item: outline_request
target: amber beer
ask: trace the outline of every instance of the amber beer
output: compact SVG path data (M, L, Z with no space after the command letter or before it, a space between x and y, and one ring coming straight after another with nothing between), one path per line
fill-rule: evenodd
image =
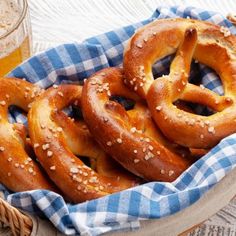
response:
M31 55L31 31L27 1L25 0L0 0L0 76L4 76L20 63L26 59Z

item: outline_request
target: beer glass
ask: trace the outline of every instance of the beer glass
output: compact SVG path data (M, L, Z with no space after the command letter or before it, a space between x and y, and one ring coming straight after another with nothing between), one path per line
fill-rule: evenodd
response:
M28 7L27 0L0 0L0 76L4 76L15 67L31 55L31 48L32 36L31 29L29 12Z

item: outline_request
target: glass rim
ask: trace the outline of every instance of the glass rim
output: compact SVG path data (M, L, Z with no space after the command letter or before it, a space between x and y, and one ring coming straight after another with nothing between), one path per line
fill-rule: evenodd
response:
M8 36L18 28L19 28L19 27L25 18L27 12L28 6L27 0L22 0L23 2L23 8L19 18L15 24L16 25L13 25L11 29L7 32L2 35L0 35L0 40L7 37Z

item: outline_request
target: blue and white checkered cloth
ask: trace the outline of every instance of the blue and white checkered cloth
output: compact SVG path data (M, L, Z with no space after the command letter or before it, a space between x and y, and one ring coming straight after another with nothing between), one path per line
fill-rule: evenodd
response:
M189 206L195 202L207 191L224 177L230 171L236 166L236 133L223 140L206 155L194 164L175 181L171 183L152 182L98 199L75 205L67 204L61 196L49 191L39 190L12 194L2 185L1 189L5 195L7 201L15 207L46 217L62 232L69 235L79 234L84 235L98 235L102 233L117 230L138 229L140 220L151 219L156 219L173 214ZM187 17L209 21L229 28L236 35L236 28L220 14L190 7L159 7L154 13L150 19L85 40L82 44L65 44L48 50L31 58L12 71L9 76L24 78L45 88L55 84L72 82L77 83L88 77L95 72L105 67L122 65L122 58L124 46L136 29L156 19L172 17ZM214 72L202 65L193 63L193 72L191 76L192 81L202 77L202 84L220 94L223 93L220 81ZM170 56L154 65L154 76L159 76L168 72ZM12 121L25 120L18 110L14 109L10 111Z

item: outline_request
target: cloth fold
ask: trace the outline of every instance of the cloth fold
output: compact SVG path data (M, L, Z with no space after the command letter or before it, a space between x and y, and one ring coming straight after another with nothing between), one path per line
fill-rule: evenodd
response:
M1 184L0 189L4 194L6 200L12 205L25 211L45 217L52 222L57 229L65 234L96 235L116 230L133 230L140 227L139 220L156 219L176 213L196 202L204 193L217 183L230 171L236 167L236 133L223 140L207 154L190 167L175 181L171 183L152 182L101 198L75 205L66 203L60 195L46 190L39 190L16 193L11 193ZM223 16L217 13L190 7L176 7L159 7L149 19L88 39L82 43L64 44L34 56L13 70L8 76L12 76L22 78L46 88L53 84L70 83L78 83L100 69L111 66L122 66L123 51L125 45L136 29L154 20L164 18L188 17L212 22L229 28L232 34L236 34L236 28ZM199 76L204 86L222 95L223 90L218 76L210 69L198 63L194 63L191 75L191 80L199 80ZM171 57L166 57L153 66L153 75L157 77L167 73ZM10 119L15 122L27 122L19 110L13 108L10 112Z

